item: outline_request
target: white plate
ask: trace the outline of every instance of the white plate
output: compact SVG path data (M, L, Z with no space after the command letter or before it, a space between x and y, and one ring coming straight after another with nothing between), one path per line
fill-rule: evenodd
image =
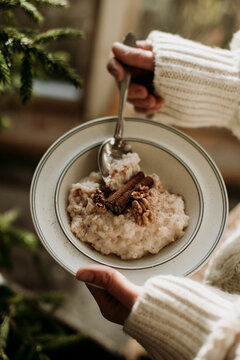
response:
M201 266L206 261L217 245L223 233L227 219L228 207L227 194L223 180L215 164L205 151L195 142L183 133L175 129L153 121L136 118L127 118L125 122L124 137L132 144L133 150L140 154L141 162L141 169L147 174L157 173L165 187L170 191L183 195L186 205L186 210L190 218L190 223L183 238L166 247L156 255L149 255L138 260L124 261L114 256L105 256L100 254L87 244L80 242L71 232L69 226L69 220L66 210L68 194L71 184L78 181L92 171L97 169L97 152L100 142L113 135L116 118L110 117L95 120L84 124L73 129L65 134L52 145L42 158L34 174L31 187L30 200L31 211L34 224L40 239L45 247L58 263L71 273L75 275L79 267L89 264L100 263L115 267L131 280L138 284L143 284L148 277L159 274L170 274L182 276L189 275Z

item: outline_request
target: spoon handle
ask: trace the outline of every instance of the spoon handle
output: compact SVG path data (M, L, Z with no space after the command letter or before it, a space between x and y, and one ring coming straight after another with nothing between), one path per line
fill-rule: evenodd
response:
M131 78L131 74L129 68L125 66L124 69L125 70L124 77L120 84L120 91L119 112L119 116L118 116L115 130L114 137L117 143L121 144L122 137L123 133L124 111L128 92L128 90ZM131 32L129 32L126 36L123 42L123 44L128 45L126 46L136 47L136 40L135 35Z

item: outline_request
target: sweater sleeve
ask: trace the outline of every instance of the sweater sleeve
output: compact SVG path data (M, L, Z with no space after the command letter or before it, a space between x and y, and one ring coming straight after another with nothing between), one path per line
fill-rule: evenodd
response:
M234 305L238 298L236 295L227 295L221 291L186 278L182 278L171 276L158 276L148 280L144 286L143 292L138 298L131 312L124 325L125 332L136 339L146 350L153 359L192 359L200 360L207 359L217 360L224 359L226 354L231 352L231 349L239 350L237 339L240 333L240 314L239 305ZM232 355L228 360L235 359L235 352L232 350Z
M231 50L227 50L206 46L194 41L184 39L178 35L174 35L157 31L152 31L147 38L151 41L155 58L154 85L156 93L165 99L165 106L155 115L156 119L169 124L185 127L214 126L228 128L240 139L239 99L240 91L240 79L239 75L240 63L240 41L236 41L237 36L234 37L234 45ZM240 37L240 32L236 34Z

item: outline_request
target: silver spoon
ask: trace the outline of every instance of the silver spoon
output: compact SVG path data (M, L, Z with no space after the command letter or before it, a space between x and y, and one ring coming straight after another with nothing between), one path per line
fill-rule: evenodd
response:
M124 67L125 72L124 79L121 81L120 86L119 114L116 125L114 136L104 141L101 145L98 152L98 166L104 180L107 176L108 177L111 165L112 162L121 159L124 154L131 152L131 146L124 141L122 137L123 136L124 116L124 112L131 75L129 69L126 67ZM129 32L124 39L123 44L134 47L136 47L136 39L133 33Z

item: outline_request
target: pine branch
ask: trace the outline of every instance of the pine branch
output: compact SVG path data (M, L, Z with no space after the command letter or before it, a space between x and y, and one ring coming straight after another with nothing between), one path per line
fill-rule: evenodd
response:
M19 1L15 0L1 0L0 5L0 10L7 10L17 6L17 5Z
M21 80L20 93L20 97L22 101L23 105L30 101L33 89L33 73L31 60L31 56L29 52L26 52L23 57L21 67Z
M69 4L68 0L33 0L35 1L31 1L33 2L40 5L45 5L59 7L63 7L65 8L69 6Z
M19 3L20 7L24 10L27 15L38 23L42 23L43 21L43 17L34 5L29 2L25 0L20 0Z
M43 17L38 10L35 5L30 2L31 1L23 0L1 0L0 5L0 10L11 10L16 8L20 8L31 18L38 23L40 23L43 21Z
M70 66L67 62L55 54L49 52L46 48L46 44L52 41L74 38L83 36L83 32L79 30L70 28L60 29L52 29L40 34L34 33L33 29L20 29L15 26L6 26L2 25L0 28L0 91L8 91L9 88L19 91L22 102L26 104L31 99L33 83L33 74L37 74L41 73L40 64L45 73L64 79L77 87L82 87L82 82L77 73ZM0 10L4 8L5 13L7 7L14 7L23 9L30 16L39 22L41 21L41 15L38 11L36 6L44 5L59 6L66 7L69 3L65 0L0 0ZM14 81L16 78L18 82Z
M12 27L5 27L1 26L0 29L0 43L3 48L4 44L6 49L7 48L9 52L12 51L16 51L20 53L25 53L33 43L32 39L30 38L25 34Z
M22 230L15 227L12 224L16 219L19 215L19 210L13 209L4 213L0 213L0 266L10 269L11 267L11 250L14 245L20 246L28 250L34 257L34 258L38 256L39 244L37 237L33 234L27 231Z
M34 41L28 37L24 34L13 28L9 27L0 29L0 42L4 41L5 43L7 42L12 49L19 52L24 54L28 52L33 55L36 60L40 62L46 72L50 74L55 74L68 81L77 87L82 87L82 82L77 73L65 61L44 49L44 48L34 45ZM60 36L63 36L63 32L62 32Z
M10 71L5 58L1 50L0 51L0 82L2 82L4 84L10 84L11 78Z
M83 37L83 33L81 30L66 28L62 29L57 29L49 30L34 37L36 38L33 39L35 45L36 44L42 44L46 43L50 41L54 41L64 39L71 39L79 37Z
M10 325L10 320L8 316L5 316L1 324L0 325L0 359L4 360L8 360L8 357L5 352L7 345L7 341L9 333Z
M70 67L66 62L43 49L41 48L32 48L32 52L33 52L36 58L41 64L46 72L50 74L55 74L64 79L70 82L76 87L82 87L82 82L75 70Z
M5 11L20 8L31 18L38 23L40 23L43 21L43 17L35 5L44 5L56 7L61 7L65 8L69 6L68 0L17 0L1 0L0 3L0 11Z

